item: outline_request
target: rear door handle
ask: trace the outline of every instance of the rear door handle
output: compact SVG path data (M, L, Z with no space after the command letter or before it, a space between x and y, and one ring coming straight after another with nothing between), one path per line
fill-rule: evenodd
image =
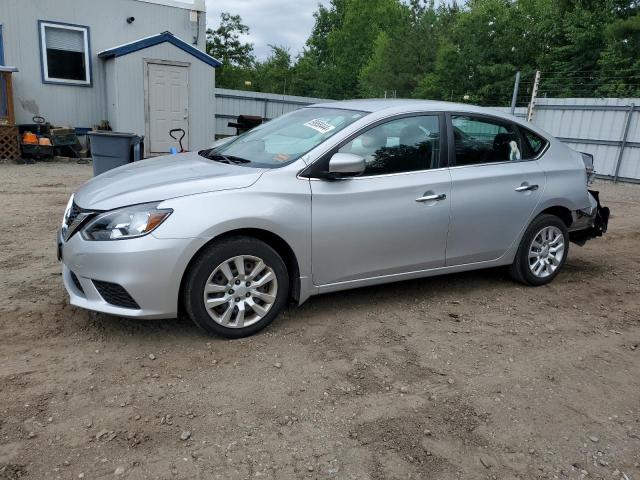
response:
M446 199L446 194L431 194L429 195L425 195L416 199L415 201L420 203L432 201L440 201Z
M514 188L516 192L533 191L537 190L540 187L536 184L532 184L534 185L522 185L518 187Z

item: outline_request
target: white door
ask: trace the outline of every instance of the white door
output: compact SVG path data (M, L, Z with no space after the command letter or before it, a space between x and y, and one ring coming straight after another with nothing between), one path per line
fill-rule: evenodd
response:
M178 142L169 135L170 130L179 128L184 129L186 134L182 142L183 148L187 151L189 143L188 116L188 92L189 88L188 81L188 66L154 63L148 63L148 137L147 142L150 154L168 153L173 146L179 149Z

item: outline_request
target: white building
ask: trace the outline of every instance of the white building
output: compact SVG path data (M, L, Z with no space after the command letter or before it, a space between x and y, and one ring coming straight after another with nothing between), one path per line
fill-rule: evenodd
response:
M203 0L1 0L0 5L0 64L16 66L20 71L14 75L14 96L16 123L31 123L34 115L42 116L52 124L73 126L78 129L89 129L106 119L114 130L145 135L146 154L164 153L177 144L167 135L171 128L184 128L187 133L185 147L194 150L210 144L214 137L215 120L214 103L215 68L221 63L204 53L205 47L206 13Z

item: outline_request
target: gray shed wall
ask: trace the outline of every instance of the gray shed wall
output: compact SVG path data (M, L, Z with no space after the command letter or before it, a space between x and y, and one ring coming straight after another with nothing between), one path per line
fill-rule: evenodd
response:
M214 107L214 81L215 69L171 44L164 43L108 60L105 74L108 79L107 102L112 128L118 131L130 132L145 136L145 93L144 88L145 60L159 60L189 63L189 146L191 150L201 149L213 143L215 126Z
M20 72L14 75L14 93L17 123L30 123L33 115L41 115L54 124L78 127L90 127L107 117L104 61L97 58L97 52L169 30L177 37L191 44L196 31L192 26L189 19L190 10L131 0L0 0L0 25L2 23L5 64L19 67ZM89 26L89 33L93 79L92 86L79 86L46 84L42 82L38 24L38 20L51 21ZM197 48L204 51L206 22L204 12L200 16ZM132 24L126 24L126 18L132 16L136 19Z

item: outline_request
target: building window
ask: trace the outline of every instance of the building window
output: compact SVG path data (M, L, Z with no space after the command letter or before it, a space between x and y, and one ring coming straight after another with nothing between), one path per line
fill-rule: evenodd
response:
M58 83L74 85L91 85L91 79L89 36L89 31L88 27L39 21L42 58L42 64L43 82L48 83Z

